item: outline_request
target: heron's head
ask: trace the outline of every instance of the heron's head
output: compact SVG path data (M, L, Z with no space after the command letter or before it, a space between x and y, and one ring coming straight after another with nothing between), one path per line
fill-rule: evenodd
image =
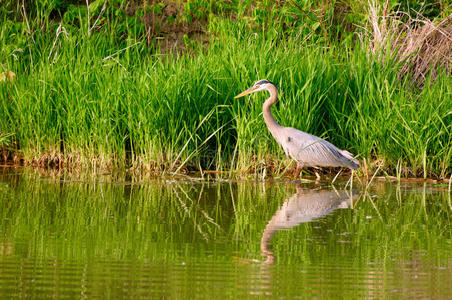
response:
M264 80L260 80L254 83L254 85L250 88L234 97L235 98L239 98L252 93L264 90L269 90L270 87L274 87L274 84L271 82L267 80L263 79Z

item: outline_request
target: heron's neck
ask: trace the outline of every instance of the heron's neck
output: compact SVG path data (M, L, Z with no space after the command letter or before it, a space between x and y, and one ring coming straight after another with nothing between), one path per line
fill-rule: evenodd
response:
M263 114L265 122L272 135L276 135L277 129L281 127L276 121L273 116L271 112L271 107L277 100L277 92L276 87L272 86L268 88L270 95L270 97L264 102L263 107Z

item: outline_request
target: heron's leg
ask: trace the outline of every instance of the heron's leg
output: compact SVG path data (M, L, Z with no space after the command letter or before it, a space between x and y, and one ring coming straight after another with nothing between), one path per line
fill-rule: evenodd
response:
M297 165L297 169L296 167L294 178L298 178L300 174L301 170L302 172L303 166L304 165L298 164Z
M321 178L321 177L317 171L315 169L314 172L316 176L316 181L320 180Z

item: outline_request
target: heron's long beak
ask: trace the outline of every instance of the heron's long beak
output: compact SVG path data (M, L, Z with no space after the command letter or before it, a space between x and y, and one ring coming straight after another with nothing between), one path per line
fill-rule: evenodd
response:
M239 94L234 97L235 99L238 98L239 98L254 92L258 87L259 86L254 86L250 88L243 92Z

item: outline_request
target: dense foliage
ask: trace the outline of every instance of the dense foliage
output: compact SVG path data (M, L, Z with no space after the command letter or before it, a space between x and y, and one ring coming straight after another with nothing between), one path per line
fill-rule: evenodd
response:
M417 43L427 50L442 49L434 63L411 59L433 55L418 56L419 48L401 58L399 49L408 50L408 39L418 33L418 24L404 19L420 18L419 11L431 26L442 26L440 33L448 38L451 8L448 0L431 3L385 1L384 5L370 4L366 1L172 1L128 1L122 0L70 1L53 0L23 1L7 1L0 9L0 74L0 144L4 144L2 159L59 167L133 168L160 172L208 169L261 173L278 172L288 163L266 129L261 114L263 95L235 101L232 97L259 79L268 78L280 87L280 102L273 110L279 122L323 137L357 155L371 170L378 167L392 175L448 177L452 170L452 86L448 53L450 46L435 36L428 35ZM410 30L394 31L397 22L405 22Z

